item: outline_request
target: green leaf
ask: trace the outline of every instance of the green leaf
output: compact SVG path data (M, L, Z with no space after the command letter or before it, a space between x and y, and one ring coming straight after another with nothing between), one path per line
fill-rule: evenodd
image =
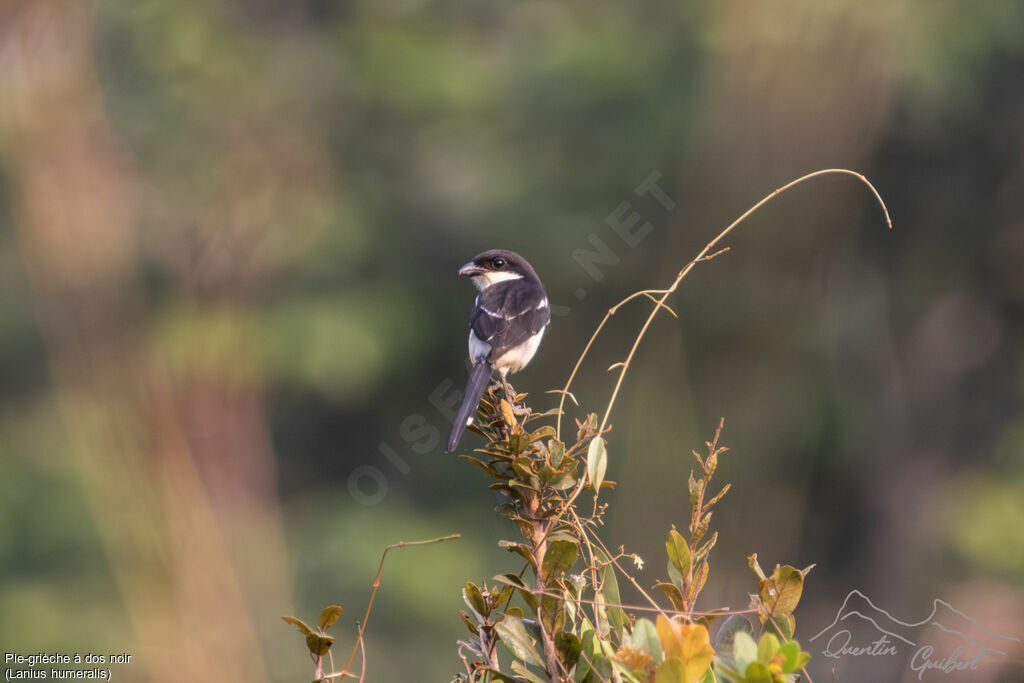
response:
M511 616L507 616L500 621L494 627L501 641L513 655L527 664L543 667L542 661L535 647L535 640L528 635L521 619Z
M531 610L536 611L538 604L538 600L530 588L524 583L520 577L514 574L502 574L494 577L494 580L504 583L515 588L519 589L522 596L527 603ZM509 608L506 613L512 610L518 608Z
M698 544L707 532L713 513L708 511L699 521L696 527L695 527L691 536L692 543Z
M488 679L496 683L518 683L516 680L508 676L497 670L486 668L482 668L477 670L482 673L486 673L491 677Z
M507 573L494 576L493 580L497 581L516 588L528 589L526 583L516 574Z
M757 657L758 661L767 663L779 652L780 646L778 638L773 633L764 633L761 638L758 644L758 648Z
M524 422L530 422L548 417L553 417L557 416L562 412L556 407L555 407L543 412L533 412L524 419ZM557 391L550 391L544 393L562 393ZM571 398L571 393L567 392L567 393Z
M540 491L541 486L539 477L532 474L523 479L512 479L508 481L508 485L512 488L518 487L535 491Z
M475 636L478 635L478 630L479 626L472 621L469 617L465 610L460 610L460 615L464 623L467 627L471 634Z
M559 468L562 462L565 452L564 444L560 441L553 439L548 441L548 451L550 455L550 463L553 468Z
M466 604L480 616L486 615L488 611L486 603L479 588L473 582L467 582L463 591L463 597Z
M613 665L608 657L599 651L589 655L589 674L580 680L586 683L604 683L611 680L613 668Z
M624 627L629 621L628 617L623 609L619 607L621 600L614 566L610 561L607 555L599 548L594 548L594 554L602 564L600 575L602 587L599 593L607 606L607 615L609 622L617 636L621 639Z
M554 490L563 491L573 487L578 483L576 472L571 469L568 469L563 472L557 474L548 482L548 486Z
M665 544L669 560L675 566L681 577L685 578L690 574L691 562L690 551L684 538L673 527L669 533L669 537Z
M282 618L285 622L296 626L303 634L308 635L313 633L313 630L300 619L292 616L282 616Z
M759 582L759 594L762 602L770 614L791 614L796 607L801 597L803 585L803 575L793 567L787 565L776 568L771 577Z
M593 679L592 672L587 659L580 659L575 669L573 679L574 683L582 683Z
M684 580L675 565L671 560L667 560L667 571L670 581L676 586L681 588L684 584Z
M673 583L658 582L655 586L662 591L670 601L674 609L683 611L685 607L685 602L679 588Z
M698 548L693 559L697 563L706 558L712 548L716 545L718 537L718 533L717 531L712 534L711 538Z
M558 628L558 622L564 623L564 612L560 609L563 603L557 598L552 595L545 594L541 596L541 603L540 618L549 633L555 632Z
M576 543L565 540L549 542L544 557L541 574L545 582L552 576L569 570L576 561L578 554L578 547Z
M724 497L724 496L729 490L732 485L727 483L720 491L705 504L705 507L709 508L714 505Z
M717 450L711 450L711 451L705 460L704 466L705 474L705 479L709 481L716 470L717 466ZM724 452L728 450L728 449L721 448L720 451ZM712 445L708 444L710 450Z
M555 428L551 425L544 425L531 433L530 437L532 442L535 441L546 438L553 438L556 434Z
M315 633L311 633L306 636L306 641L307 647L312 654L316 656L322 656L327 653L334 641L333 636L321 635Z
M513 661L510 666L513 671L531 683L549 683L531 671L518 661Z
M534 472L535 468L535 464L533 460L526 456L520 456L515 458L512 464L515 472L521 479L529 481Z
M499 591L491 591L488 601L488 605L491 610L495 609L499 606L508 602L511 598L514 592L514 588L510 585L506 585Z
M500 547L519 554L529 562L535 573L537 572L537 566L536 561L530 549L525 544L502 540L498 544Z
M795 618L793 614L775 614L770 616L771 621L775 624L775 627L781 635L783 639L788 640L792 637L795 630Z
M733 642L733 661L736 667L740 671L744 671L751 662L755 662L757 658L757 646L750 634L742 630L738 630L735 634Z
M780 646L779 651L783 656L784 660L782 665L784 672L793 672L798 668L796 665L799 659L800 651L800 645L795 641L787 641Z
M599 489L604 479L607 466L607 456L604 441L601 437L593 437L588 448L587 463L587 472L589 481L596 491Z
M468 455L461 454L457 457L473 463L483 470L486 473L490 476L500 478L504 478L495 468L485 463L478 459Z
M709 571L709 567L707 562L703 560L694 573L688 593L688 599L691 603L695 602L697 596L702 589L706 581Z
M753 632L753 628L749 621L742 615L738 614L732 614L725 619L716 636L714 644L714 649L719 655L725 659L727 664L734 665L733 655L735 638L739 632L744 632L751 636Z
M650 619L642 618L637 620L633 628L631 637L634 646L652 656L656 662L662 660L662 651L655 624Z
M655 683L694 683L691 681L686 680L686 667L682 660L677 658L668 658L660 663L655 672Z
M554 635L554 644L561 660L565 664L566 668L571 670L578 660L582 649L582 643L579 637L572 633L564 630L559 630Z
M773 678L771 672L765 664L756 661L750 663L746 668L745 673L746 683L773 683Z
M717 683L717 678L714 669L709 667L702 677L699 679L697 683Z
M327 629L338 621L343 611L343 608L337 605L330 605L323 610L320 615L318 620L318 624L321 629Z
M509 450L514 454L518 455L528 448L530 441L529 437L527 434L520 431L516 431L508 437Z
M689 474L688 487L690 499L691 511L691 518L696 518L700 512L699 508L700 504L700 495L704 488L704 481L695 479L692 469Z

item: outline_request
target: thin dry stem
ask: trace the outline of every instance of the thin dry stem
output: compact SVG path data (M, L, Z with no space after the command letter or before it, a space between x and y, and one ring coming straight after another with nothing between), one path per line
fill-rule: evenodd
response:
M596 591L598 586L598 582L596 564L593 548L585 527L574 508L569 508L575 521L576 527L580 531L581 537L586 546L588 557L587 565L591 573L591 581ZM595 629L600 633L602 629L602 622L599 610L595 601L594 608L594 615Z
M364 639L361 631L358 640L360 654L361 664L361 673L359 679L359 683L363 683L365 678L366 668L366 659L364 645Z
M383 552L375 578L372 585L371 593L362 623L357 625L357 639L339 676L353 676L348 672L356 654L362 647L362 641L377 591L379 587L384 564L389 551L409 546L419 546L432 544L460 538L461 534L456 533L428 540L407 542L403 541L387 546ZM365 674L365 658L364 656L363 670Z
M588 665L590 667L590 671L598 677L602 683L610 683L610 681L606 678L594 667L593 663L586 654L585 651L581 651L580 656Z
M862 174L846 169L823 169L802 176L773 191L751 207L707 244L677 275L671 286L662 290L644 290L632 294L610 308L590 338L568 378L559 403L559 412L556 423L556 437L561 439L561 421L565 398L583 361L588 354L594 342L608 320L621 306L635 298L652 294L661 295L642 327L632 346L619 375L601 423L600 432L604 430L627 371L641 341L654 318L661 308L665 308L665 301L677 288L682 279L688 274L697 263L717 256L721 251L709 255L712 249L737 226L773 198L795 186L816 177L829 174L849 175L858 179L870 189L883 211L887 225L891 229L892 223L887 207L877 190ZM582 490L583 481L577 489ZM573 499L579 494L574 492Z
M656 601L643 589L633 576L620 565L616 556L611 553L597 534L593 534L594 539L606 554L610 560L623 576L629 580L632 584L652 606L657 612L668 618L666 611L658 605ZM589 534L584 528L584 536ZM574 512L577 522L580 521Z

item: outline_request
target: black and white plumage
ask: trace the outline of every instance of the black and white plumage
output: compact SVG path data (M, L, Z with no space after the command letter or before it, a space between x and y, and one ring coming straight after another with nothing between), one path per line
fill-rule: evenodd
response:
M470 424L494 370L498 371L504 383L507 375L523 369L535 355L550 319L550 306L544 289L535 271L526 260L514 252L497 249L481 253L459 270L459 274L471 278L479 293L470 317L469 354L473 366L468 383L446 444L446 453L455 449L466 427Z

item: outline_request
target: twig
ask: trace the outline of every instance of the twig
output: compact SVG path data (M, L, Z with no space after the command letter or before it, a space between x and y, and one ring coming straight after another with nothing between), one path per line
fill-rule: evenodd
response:
M596 594L598 590L598 583L596 563L593 548L591 544L585 527L582 523L574 508L569 508L575 521L577 527L581 532L581 536L585 544L589 560L587 564L591 572L591 581ZM595 599L593 615L594 614L595 629L600 633L601 631L601 620L600 611L597 607L597 602ZM584 599L579 602L586 602Z
M585 652L581 651L580 655L588 665L590 667L590 671L598 677L602 683L610 683L610 681L601 674L594 666L592 661L586 656Z
M363 683L365 677L366 669L366 659L364 645L364 640L361 631L358 640L361 663L361 673L359 679L359 683Z
M371 593L362 623L357 625L358 636L346 663L339 675L344 676L349 675L349 669L357 652L362 648L362 640L375 598L376 593L380 585L380 580L387 554L391 550L411 546L422 546L446 541L461 538L461 534L456 533L428 540L407 542L403 541L387 546L383 552L379 566L372 587ZM363 670L365 675L365 655L364 657Z
M630 573L623 569L617 560L617 557L611 553L596 533L593 536L598 545L602 548L610 560L623 576L627 578L632 584L655 609L659 613L668 618L666 613L648 593L644 590ZM579 521L574 510L573 515ZM584 530L585 535L588 532Z
M770 623L772 627L782 639L785 643L788 639L782 632L775 620L771 618L771 614L769 614L766 619L766 623ZM802 667L801 672L808 683L813 683L813 681L807 672L806 667Z

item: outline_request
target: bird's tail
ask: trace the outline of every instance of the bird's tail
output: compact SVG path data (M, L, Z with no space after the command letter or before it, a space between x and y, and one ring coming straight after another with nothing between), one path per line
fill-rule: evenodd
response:
M463 433L475 414L480 400L490 380L492 368L486 361L482 360L474 365L468 383L446 444L445 452L450 453L456 448Z

